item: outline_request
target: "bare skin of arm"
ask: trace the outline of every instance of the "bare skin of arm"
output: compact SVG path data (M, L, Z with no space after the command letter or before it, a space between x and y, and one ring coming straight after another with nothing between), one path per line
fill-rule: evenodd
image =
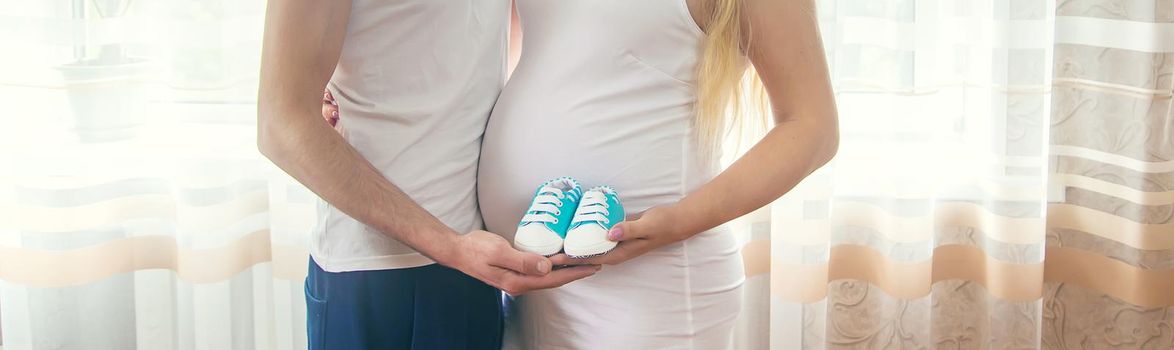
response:
M789 191L803 179L830 160L838 149L838 127L837 112L817 23L814 0L743 0L743 32L754 41L744 45L748 58L759 74L773 107L772 115L775 125L756 145L718 176L674 204L651 208L636 219L617 224L609 234L609 239L622 241L611 253L582 261L592 264L617 264L661 246L680 241L746 214L770 203ZM703 9L702 0L688 0L689 5L698 23L704 27L709 16Z
M523 34L520 19L518 14L516 1L513 1L511 8L511 13L509 47L509 56L508 71L511 76L518 63L521 54Z
M407 245L441 264L454 268L511 294L559 286L590 275L598 270L598 266L590 266L552 270L552 262L543 256L516 251L501 237L485 231L475 231L460 235L420 206L378 171L321 118L322 93L337 63L345 36L350 9L350 1L286 0L268 2L264 34L258 106L258 148L274 163L339 210Z

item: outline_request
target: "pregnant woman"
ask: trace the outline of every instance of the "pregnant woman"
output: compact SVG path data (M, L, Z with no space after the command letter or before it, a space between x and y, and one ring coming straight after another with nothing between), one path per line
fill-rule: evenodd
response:
M608 237L621 243L609 254L580 261L557 255L554 260L565 264L588 263L608 265L596 275L559 288L534 292L514 298L507 322L506 347L533 349L718 349L732 346L732 329L741 306L742 262L734 236L720 225L776 200L834 155L838 144L837 118L812 0L516 0L525 39L520 61L498 100L484 135L478 181L479 203L488 230L511 239L532 198L535 185L560 176L574 176L586 187L607 184L619 192L629 219L613 228ZM726 116L769 114L774 124L758 143L723 172L718 165L724 135L740 121ZM768 111L749 101L764 91L772 108ZM741 89L745 81L766 89Z
M507 344L529 349L717 349L729 347L741 300L742 260L734 237L720 225L775 200L832 157L838 144L836 113L811 0L517 0L517 8L525 37L521 57L491 116L484 137L478 180L479 202L488 231L510 236L529 206L535 185L560 176L575 176L584 186L609 185L617 189L630 218L611 233L623 242L611 253L588 261L608 265L596 275L556 289L533 292L516 298L507 325ZM742 92L736 89L750 61L756 69L773 108L774 127L750 151L719 175L718 158L729 104Z

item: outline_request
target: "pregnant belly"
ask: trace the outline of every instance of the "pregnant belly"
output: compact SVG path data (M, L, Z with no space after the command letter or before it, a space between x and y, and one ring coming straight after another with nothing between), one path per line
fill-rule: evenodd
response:
M498 108L490 119L483 142L478 179L478 192L480 208L489 231L511 238L518 222L525 212L538 185L550 179L563 176L575 177L586 189L606 184L616 189L629 215L638 213L650 207L675 202L685 194L690 159L686 159L686 122L666 123L655 122L658 116L623 116L587 113L561 113L555 114L519 113L500 102Z

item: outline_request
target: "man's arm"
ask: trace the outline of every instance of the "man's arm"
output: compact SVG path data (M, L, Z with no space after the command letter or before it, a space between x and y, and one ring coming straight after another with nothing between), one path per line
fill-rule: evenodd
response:
M299 0L283 0L268 2L263 44L258 105L258 146L262 154L329 203L348 215L404 243L439 263L450 266L513 294L530 290L557 286L594 273L595 268L566 269L550 274L552 262L541 256L515 251L501 237L482 231L459 235L415 202L387 179L320 118L322 92L338 61L350 12L351 1Z
M436 218L416 204L381 174L340 136L318 118L319 94L331 76L340 54L350 10L350 1L282 0L269 3L264 37L258 103L258 145L262 153L284 170L340 210L418 249L430 258L456 235Z

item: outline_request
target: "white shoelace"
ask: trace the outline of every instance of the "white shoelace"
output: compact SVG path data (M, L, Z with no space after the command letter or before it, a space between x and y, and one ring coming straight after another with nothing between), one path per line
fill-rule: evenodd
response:
M542 187L534 199L529 211L522 219L522 223L526 224L538 222L558 224L559 220L556 216L561 214L559 207L562 198L566 196L561 189L547 185Z
M571 224L576 224L582 222L592 222L601 223L605 225L610 223L608 217L609 213L606 195L602 192L598 191L590 191L585 194L573 220Z

